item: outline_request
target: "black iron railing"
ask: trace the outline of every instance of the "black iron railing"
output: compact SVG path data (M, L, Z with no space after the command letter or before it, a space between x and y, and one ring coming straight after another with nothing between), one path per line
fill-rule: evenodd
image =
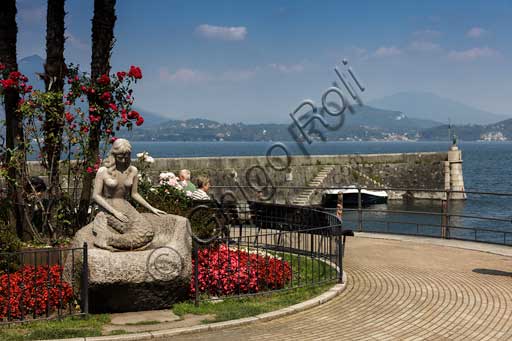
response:
M87 244L80 248L54 248L27 250L16 252L0 253L0 325L26 321L55 319L75 315L84 315L88 313L88 277Z
M458 200L452 199L462 192L436 189L388 187L384 188L355 187L359 193L353 206L343 208L343 227L354 231L412 235L473 241L505 245L512 245L512 193L466 190L467 200ZM313 189L309 187L302 187L281 186L264 188L267 203L289 203L293 201L294 195L304 190L314 190L305 206L321 209L322 194L325 190L340 189L354 189L353 186L319 187ZM248 197L255 197L257 192L253 186L224 186L214 188L217 197L222 199L222 193L228 191L234 196L243 200ZM390 196L386 204L379 205L365 206L361 193L362 189L378 191L386 191ZM331 213L336 209L331 208Z
M197 217L211 216L209 223L215 226L208 237L202 236L194 238L193 257L193 292L195 302L228 297L239 297L292 289L336 281L342 281L342 260L346 236L352 232L343 230L340 220L331 213L307 207L273 204L261 202L250 202L242 204L217 206L207 205L197 206L190 217L194 229Z

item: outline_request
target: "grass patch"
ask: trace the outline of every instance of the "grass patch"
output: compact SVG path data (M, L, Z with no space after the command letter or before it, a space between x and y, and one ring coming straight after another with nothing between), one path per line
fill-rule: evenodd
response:
M109 315L103 314L101 315L90 315L87 317L68 317L61 320L31 322L0 327L0 340L7 341L36 340L47 339L54 339L78 337L100 336L102 327L111 321Z
M208 302L202 302L197 308L193 302L185 302L177 304L173 306L173 312L180 317L186 314L205 315L210 314L216 317L212 320L205 320L204 323L219 322L253 316L290 306L304 301L314 297L322 293L331 287L333 283L328 283L313 287L305 287L283 292L255 296L238 299L227 299L221 302L216 303Z
M330 265L322 261L303 256L287 253L269 251L268 255L278 256L287 261L291 267L293 275L291 280L285 287L290 288L304 286L299 288L286 291L263 294L238 299L221 297L224 300L220 302L202 302L196 307L193 302L184 302L174 305L172 309L175 314L181 317L186 314L205 315L213 315L216 317L212 320L206 320L202 323L218 322L248 317L276 310L296 304L312 298L322 293L331 287L336 279L336 269ZM325 284L314 286L306 286L315 283L327 281Z

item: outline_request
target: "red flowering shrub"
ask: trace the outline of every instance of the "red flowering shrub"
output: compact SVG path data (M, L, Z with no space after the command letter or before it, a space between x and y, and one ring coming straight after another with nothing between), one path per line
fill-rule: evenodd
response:
M199 292L214 295L231 295L241 293L255 293L265 289L273 290L282 288L291 280L292 276L291 268L287 261L281 260L273 256L247 252L248 251L229 249L225 244L221 244L218 248L209 248L198 251L198 272ZM193 274L191 279L189 292L191 296L195 295L195 275ZM194 267L195 260L192 261Z
M19 319L22 315L27 316L33 315L34 313L38 316L45 314L48 308L50 312L59 307L65 308L73 297L73 291L70 284L62 280L62 266L56 265L51 267L45 266L40 266L36 267L28 265L9 275L3 274L0 278L0 320L7 319L10 307L10 315L11 319Z

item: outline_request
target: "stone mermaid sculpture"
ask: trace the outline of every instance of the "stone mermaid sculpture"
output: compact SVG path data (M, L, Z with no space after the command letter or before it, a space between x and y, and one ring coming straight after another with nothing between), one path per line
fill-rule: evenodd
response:
M126 139L116 139L102 167L98 169L94 182L93 199L100 209L93 221L80 229L75 235L71 244L72 248L77 249L87 245L88 249L88 270L89 306L90 312L119 312L169 308L173 304L188 297L188 291L192 270L192 237L189 220L181 216L168 214L151 206L138 192L138 169L130 164L131 146ZM75 283L75 287L79 287L82 279L79 269L83 268L83 259L77 255L66 258L64 276L67 281ZM149 213L140 213L127 201L130 196L134 202L146 209Z
M110 250L142 250L153 240L155 232L150 221L142 214L137 211L127 200L128 195L136 202L154 214L159 216L167 213L151 206L138 192L138 169L131 164L131 145L127 139L117 139L113 144L108 156L105 160L103 166L99 168L95 178L93 195L93 199L100 207L102 211L94 218L92 230L96 237L94 243L97 247Z

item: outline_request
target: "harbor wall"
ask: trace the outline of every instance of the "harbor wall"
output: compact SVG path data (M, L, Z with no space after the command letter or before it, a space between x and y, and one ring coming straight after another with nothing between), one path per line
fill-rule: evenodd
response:
M316 183L314 187L341 186L357 185L372 188L410 188L419 190L403 191L387 191L391 199L400 199L404 197L434 199L443 198L444 194L446 173L445 164L448 160L448 152L423 152L418 153L366 154L311 156L292 156L289 165L286 170L276 170L269 165L269 160L265 156L257 157L209 157L187 158L157 158L148 171L152 179L156 183L160 172L172 171L177 175L179 170L184 168L191 170L193 182L198 175L205 175L210 177L212 186L233 186L232 190L239 199L243 199L243 193L238 189L234 190L237 183L246 187L250 182L264 184L267 175L274 186L299 187L312 187L311 182L320 172L328 173L322 180L320 184ZM284 189L279 191L273 199L277 202L291 202L303 189ZM285 157L270 158L270 162L277 166L285 163ZM31 174L42 174L41 169L36 162L31 165ZM212 192L217 199L225 189L213 188ZM312 197L312 201L319 201L321 189L317 189ZM256 191L247 188L246 194L250 199L255 197ZM423 192L418 189L440 189L439 193ZM461 167L459 162L456 167Z

